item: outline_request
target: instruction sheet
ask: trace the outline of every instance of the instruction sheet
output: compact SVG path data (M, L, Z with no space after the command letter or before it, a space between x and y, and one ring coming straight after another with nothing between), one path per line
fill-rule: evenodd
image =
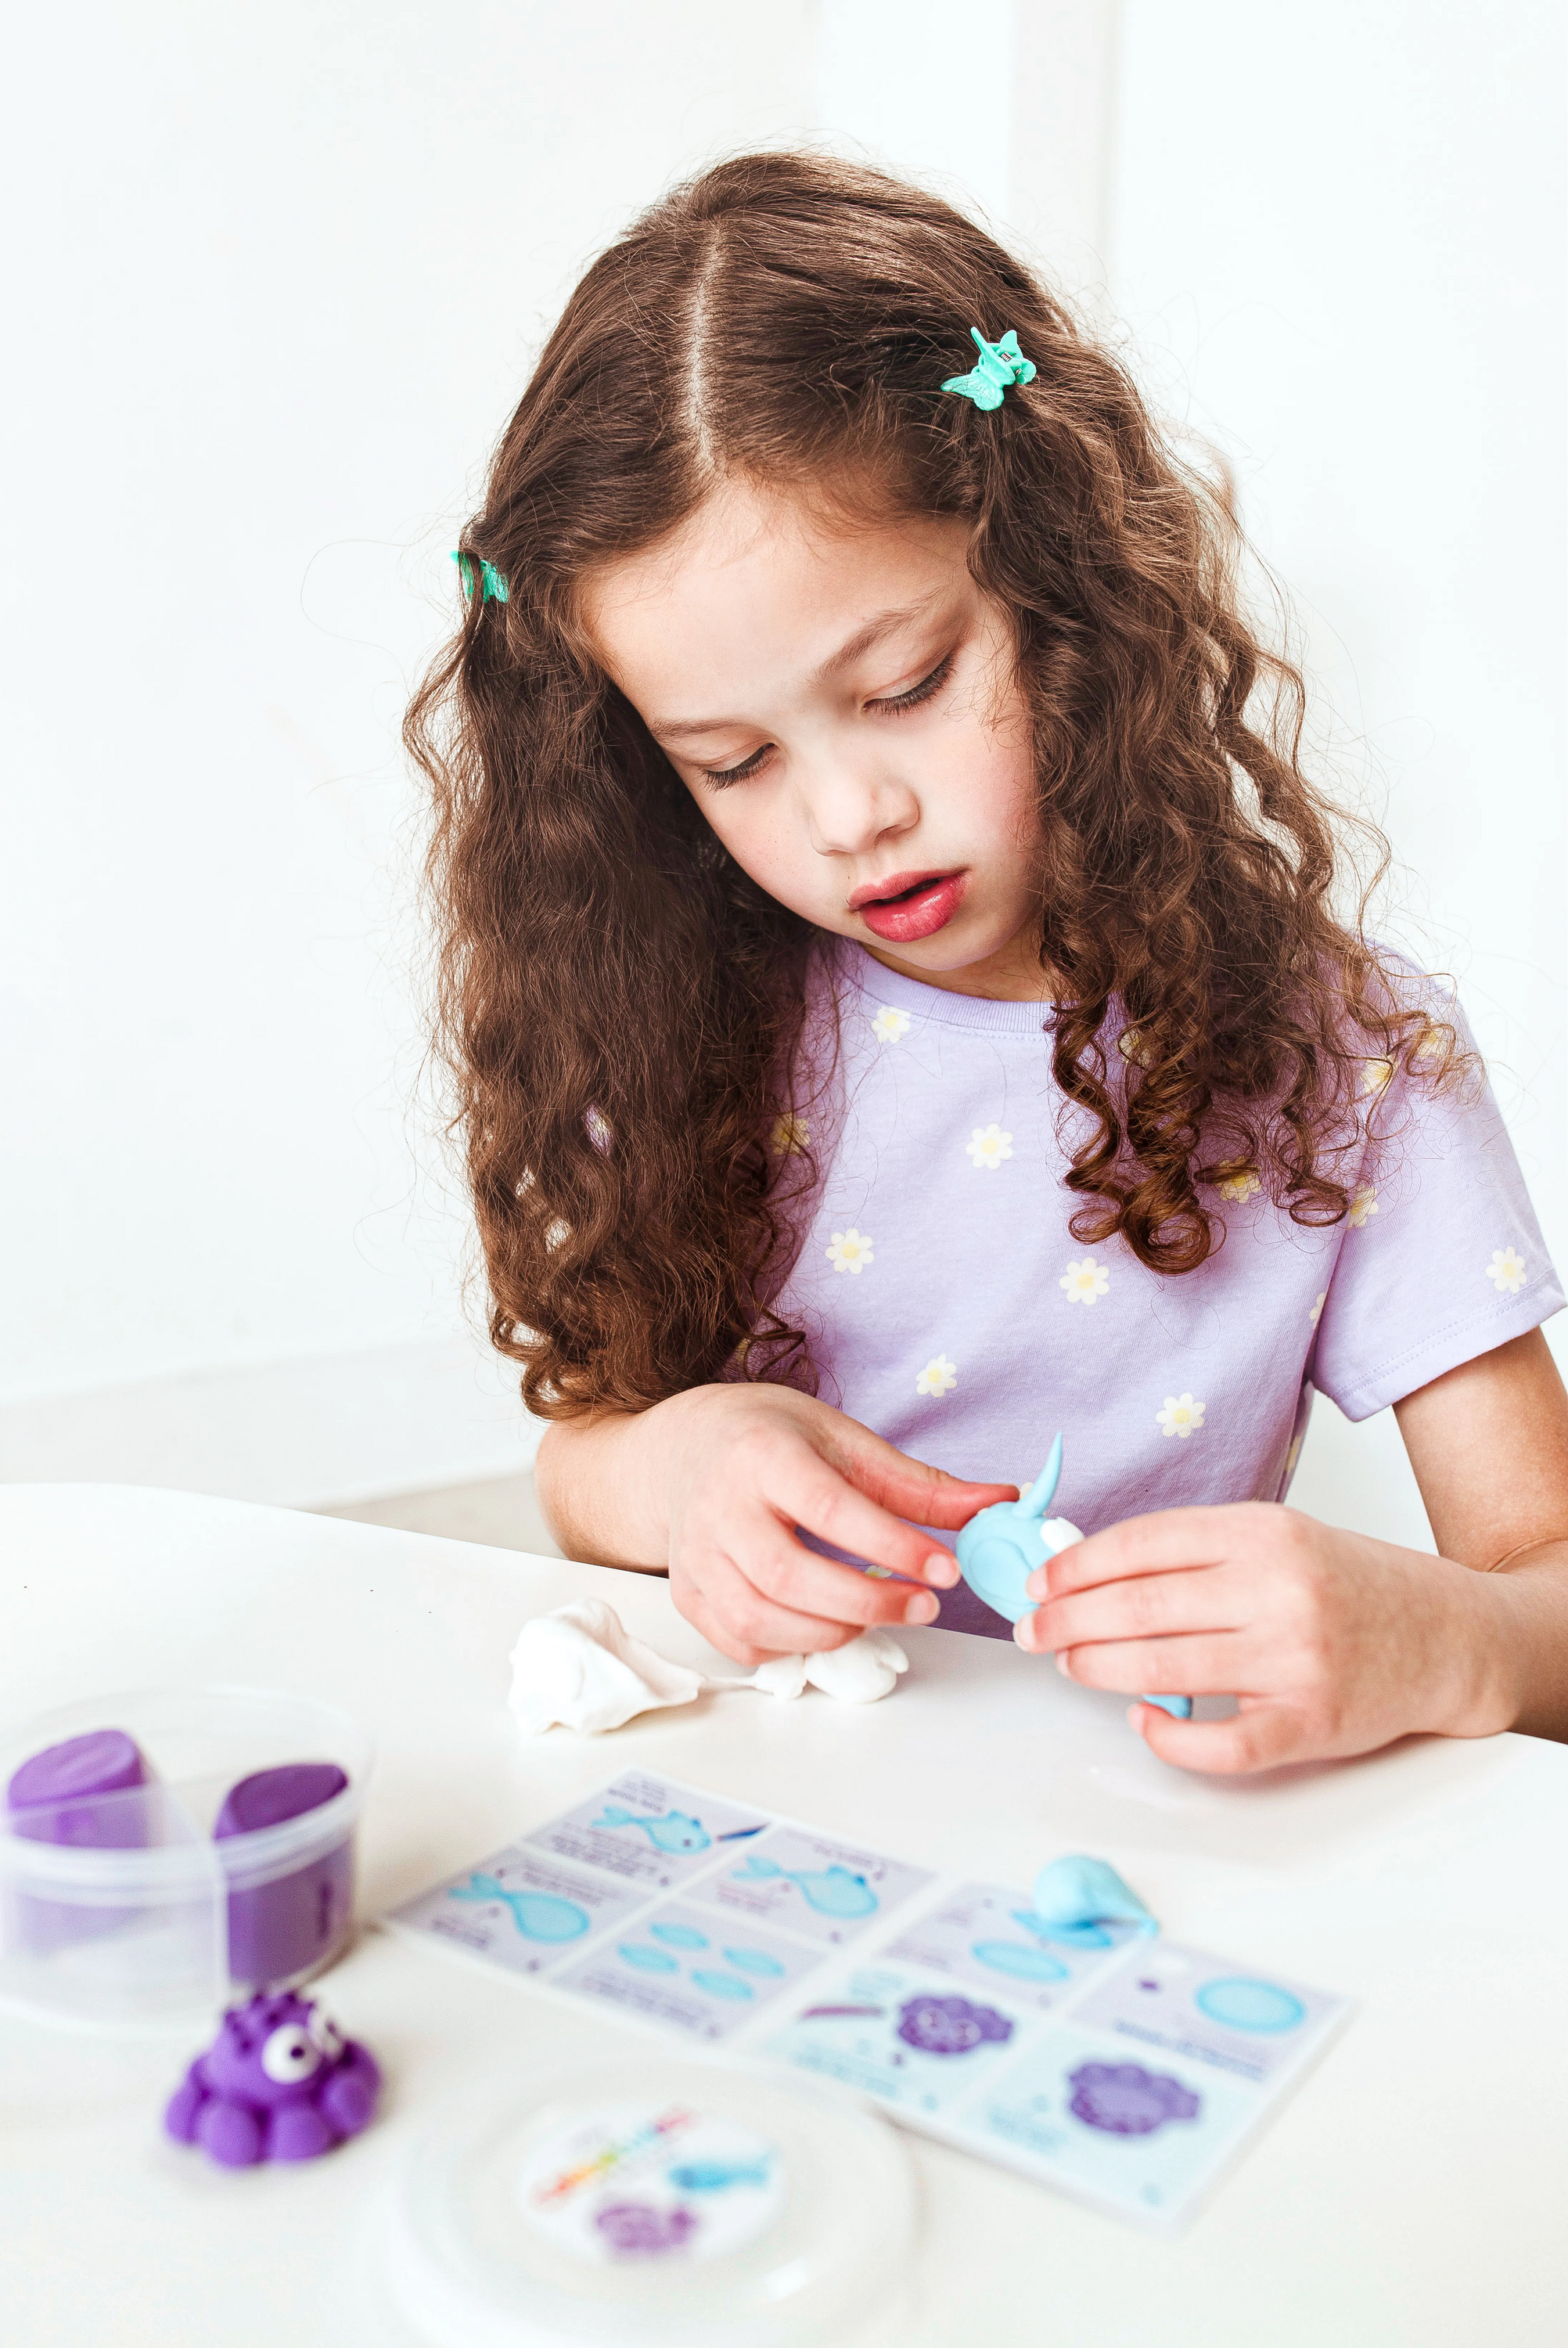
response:
M1349 2013L1348 2001L1184 1944L1107 1924L1087 1947L1052 1939L1023 1891L946 1878L817 1829L636 1769L586 1801L396 1910L386 1922L661 2032L774 2058L858 2091L906 2124L1148 2226L1178 2228Z

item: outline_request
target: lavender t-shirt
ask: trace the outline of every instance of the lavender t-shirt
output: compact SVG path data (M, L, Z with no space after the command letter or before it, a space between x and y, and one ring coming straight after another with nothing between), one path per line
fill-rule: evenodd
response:
M778 1308L807 1334L822 1397L915 1457L968 1478L1025 1483L1035 1477L1059 1428L1066 1461L1054 1508L1089 1532L1137 1513L1174 1506L1284 1498L1298 1456L1315 1388L1357 1421L1542 1321L1564 1303L1505 1129L1484 1086L1436 1092L1394 1074L1378 1124L1394 1138L1364 1153L1348 1219L1326 1230L1298 1227L1244 1175L1204 1199L1224 1219L1225 1241L1196 1272L1173 1276L1147 1270L1120 1239L1084 1246L1067 1228L1081 1201L1067 1189L1044 1004L989 1002L932 988L888 971L857 945L842 944L832 965L841 1037L831 1086L801 1110L822 1175L814 1213ZM1010 1637L1010 1628L962 1585L942 1600L943 1626ZM784 1149L805 1137L785 1117L774 1140ZM1369 1093L1389 1076L1381 1062L1367 1064Z

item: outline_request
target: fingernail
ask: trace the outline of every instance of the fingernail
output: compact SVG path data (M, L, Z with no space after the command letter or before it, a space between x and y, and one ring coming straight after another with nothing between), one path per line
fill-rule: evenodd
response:
M931 1593L920 1593L910 1599L906 1604L903 1620L908 1624L924 1624L935 1621L939 1612L939 1601Z
M927 1560L924 1570L926 1580L935 1587L947 1588L954 1586L959 1579L959 1570L955 1559L946 1550L938 1550Z
M1057 1670L1064 1676L1071 1677L1070 1656L1068 1650L1057 1653L1055 1660Z

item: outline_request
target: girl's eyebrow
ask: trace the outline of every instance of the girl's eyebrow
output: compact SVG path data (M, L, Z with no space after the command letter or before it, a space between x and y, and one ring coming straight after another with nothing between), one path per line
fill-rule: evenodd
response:
M871 619L813 672L813 683L823 683L843 671L901 627L926 615L945 591L938 588L905 606L886 609ZM659 740L715 733L744 721L729 718L716 718L709 720L653 722L649 729Z

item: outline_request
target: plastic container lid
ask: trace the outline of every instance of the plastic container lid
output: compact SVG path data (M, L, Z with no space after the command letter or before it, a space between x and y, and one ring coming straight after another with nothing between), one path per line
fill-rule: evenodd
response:
M898 2310L913 2254L916 2188L907 2153L886 2124L845 2100L790 2085L764 2069L675 2059L577 2066L468 2094L411 2147L395 2184L386 2239L387 2281L404 2322L431 2348L852 2348Z

